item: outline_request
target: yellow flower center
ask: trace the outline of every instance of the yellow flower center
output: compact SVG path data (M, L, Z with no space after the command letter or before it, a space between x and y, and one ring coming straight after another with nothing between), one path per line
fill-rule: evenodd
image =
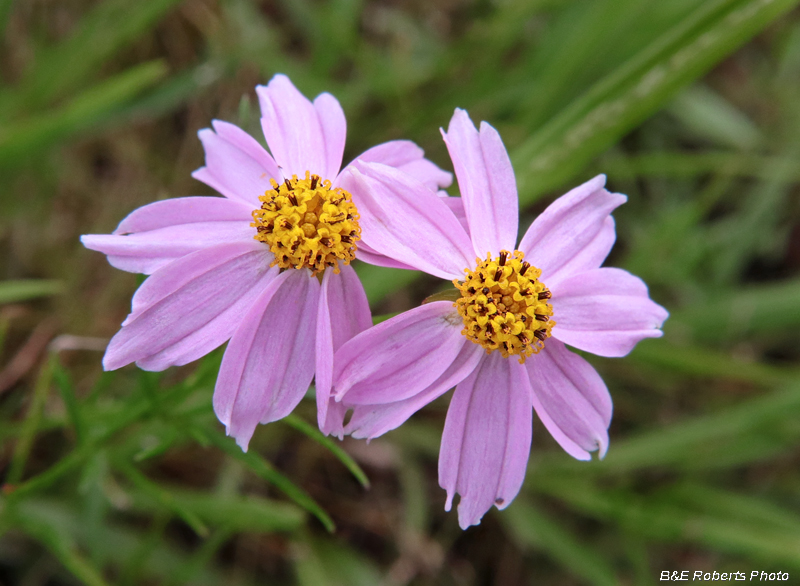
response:
M461 294L455 305L463 320L464 328L461 333L472 341L484 347L488 353L498 349L504 357L520 355L519 363L524 363L526 358L544 348L544 342L550 335L555 323L551 318L553 310L549 300L551 296L550 291L538 279L542 271L523 261L524 254L518 250L511 253L503 250L495 260L488 254L485 261L476 258L477 267L473 270L465 269L466 279L462 282L455 280L454 284Z
M272 266L277 265L283 269L294 268L309 268L315 276L331 266L336 274L340 271L337 260L348 264L355 258L356 242L360 239L361 231L358 221L358 214L350 193L340 188L331 188L331 182L307 171L303 180L294 175L282 183L270 179L273 189L260 196L261 208L253 211L254 222L250 225L257 229L255 239L267 244L275 257Z

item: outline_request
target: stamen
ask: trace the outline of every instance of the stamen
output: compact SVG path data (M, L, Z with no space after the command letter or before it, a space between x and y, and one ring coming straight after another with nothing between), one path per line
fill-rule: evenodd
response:
M453 281L461 296L455 304L464 324L463 335L484 347L488 353L498 349L504 357L518 355L520 362L544 348L544 341L549 338L555 323L551 318L553 314L553 308L546 300L551 298L549 290L538 280L541 270L524 261L522 251L501 251L498 257L493 259L490 253L484 262L476 258L476 269L465 269L466 277L463 281Z
M307 171L303 180L294 175L290 179L282 177L282 184L271 178L272 188L259 198L262 203L261 208L253 211L252 227L256 228L256 239L268 245L275 256L273 263L282 269L295 268L309 268L315 276L321 273L328 267L332 267L335 273L339 272L338 260L348 265L355 257L356 245L361 233L357 210L349 193L341 188L332 188L330 180L323 180Z

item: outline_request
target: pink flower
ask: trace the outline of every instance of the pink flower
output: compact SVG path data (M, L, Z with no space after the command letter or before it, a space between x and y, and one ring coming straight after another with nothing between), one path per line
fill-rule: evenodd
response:
M147 370L160 370L196 360L229 340L214 392L214 411L245 450L258 423L268 423L288 415L303 397L316 373L319 425L328 433L341 433L343 407L329 399L334 350L372 323L364 290L350 263L358 247L358 256L395 266L358 240L362 235L353 198L339 183L346 131L345 116L336 98L324 92L312 102L305 98L285 75L276 75L267 86L256 87L262 111L262 126L271 155L250 136L232 124L214 120L212 128L198 132L206 153L206 165L192 175L226 197L186 197L156 202L137 209L123 220L112 235L84 235L81 242L88 248L106 253L113 267L151 275L134 294L131 312L108 346L103 362L105 370L114 370L132 362ZM411 174L432 189L450 184L451 176L424 158L422 150L409 141L394 141L377 146L360 155L362 160L391 165L393 169Z
M618 268L599 268L616 240L611 212L627 198L604 190L605 176L599 176L559 198L535 220L517 247L518 202L513 169L498 132L484 121L478 132L465 111L457 109L444 136L452 160L463 200L466 230L447 206L421 184L383 165L356 163L343 183L372 193L371 201L402 202L368 220L371 229L382 232L374 247L376 251L434 275L455 280L454 300L432 301L364 331L343 345L335 354L334 397L355 410L344 431L358 438L373 438L399 426L416 411L455 386L443 431L439 461L439 483L447 492L446 510L450 509L455 492L461 495L458 511L462 529L477 523L493 504L502 510L515 498L523 482L531 444L532 410L568 454L585 461L596 448L602 457L607 450L612 404L606 385L588 362L568 349L565 344L603 356L624 356L643 338L657 337L668 312L649 299L647 287L640 279ZM412 204L424 214L404 210Z

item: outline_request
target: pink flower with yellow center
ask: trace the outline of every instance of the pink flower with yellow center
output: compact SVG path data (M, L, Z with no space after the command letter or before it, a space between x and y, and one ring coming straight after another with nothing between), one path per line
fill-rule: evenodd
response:
M367 330L345 343L335 354L334 394L354 412L344 431L358 438L373 438L399 426L416 411L455 386L444 427L439 458L439 483L447 492L446 510L450 510L455 493L459 493L458 517L462 529L478 523L493 504L502 510L515 498L523 482L531 445L533 410L558 443L574 458L588 460L593 449L605 455L613 406L606 385L591 365L565 345L606 357L626 356L641 339L659 336L668 312L649 298L646 285L638 278L618 268L600 268L616 239L612 211L627 198L604 190L605 176L599 176L560 197L535 220L517 246L518 201L513 168L498 132L484 121L478 132L465 111L457 109L444 136L459 184L465 216L462 222L423 184L381 164L356 162L342 184L373 193L370 201L406 202L372 218L376 251L412 267L453 281L457 289ZM412 202L423 214L409 212Z
M124 219L112 235L84 235L81 242L88 248L105 253L113 267L150 275L133 296L131 312L107 347L103 363L107 371L135 362L143 369L157 371L196 360L229 340L214 392L214 410L229 432L245 450L258 423L276 421L291 412L306 392L316 374L319 425L325 432L341 434L343 407L329 399L334 351L348 339L372 324L364 289L349 262L356 256L372 262L399 266L371 250L369 231L359 224L358 194L343 189L340 173L347 125L340 105L334 97L324 92L312 102L305 98L284 75L276 75L268 85L256 88L262 112L262 126L271 154L237 126L219 120L198 134L206 153L206 165L192 175L221 193L224 197L188 197L164 200L141 207ZM359 159L389 165L400 173L408 173L432 189L449 185L452 176L422 157L424 151L409 141L392 141L367 150Z

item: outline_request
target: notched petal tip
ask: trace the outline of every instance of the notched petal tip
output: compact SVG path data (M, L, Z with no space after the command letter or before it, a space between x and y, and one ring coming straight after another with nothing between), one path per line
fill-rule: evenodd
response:
M609 441L597 440L598 458L603 461L607 453L609 445Z

